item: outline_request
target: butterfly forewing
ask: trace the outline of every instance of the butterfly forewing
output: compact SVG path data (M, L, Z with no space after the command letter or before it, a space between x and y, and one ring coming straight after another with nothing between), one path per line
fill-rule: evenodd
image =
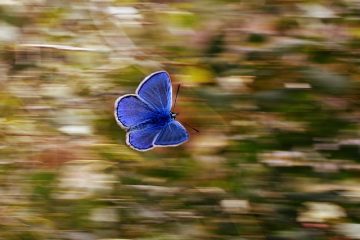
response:
M138 96L134 95L125 95L117 100L115 113L117 120L123 127L128 128L134 127L144 122L153 117L154 113L154 110L144 102L140 100Z
M158 72L152 74L148 77L140 84L138 90L137 88L137 93L140 97L157 111L170 112L172 103L172 92L171 81L169 76L166 72L162 71Z

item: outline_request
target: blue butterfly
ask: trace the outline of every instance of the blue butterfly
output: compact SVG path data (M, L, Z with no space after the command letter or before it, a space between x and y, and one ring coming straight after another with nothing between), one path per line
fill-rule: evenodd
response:
M135 150L146 151L156 147L177 146L185 142L189 139L189 135L186 129L179 122L175 120L176 114L171 111L172 105L172 87L169 74L165 71L160 71L151 74L142 81L138 87L135 94L129 94L119 97L115 103L115 117L118 124L127 131L126 138L126 143Z

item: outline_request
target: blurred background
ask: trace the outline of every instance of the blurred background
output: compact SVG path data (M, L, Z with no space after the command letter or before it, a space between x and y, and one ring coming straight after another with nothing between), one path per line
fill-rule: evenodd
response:
M217 0L186 1L88 0L0 0L0 239L9 240L106 240L158 240L216 239L233 240L302 240L306 239L333 240L360 239L360 108L360 2L356 0L307 1L303 0L259 0L245 1ZM152 72L167 69L175 85L182 84L175 112L180 112L179 119L200 130L198 134L190 129L191 141L178 147L157 149L147 152L136 152L125 145L125 132L117 125L113 115L115 99L121 95L134 92L141 80Z

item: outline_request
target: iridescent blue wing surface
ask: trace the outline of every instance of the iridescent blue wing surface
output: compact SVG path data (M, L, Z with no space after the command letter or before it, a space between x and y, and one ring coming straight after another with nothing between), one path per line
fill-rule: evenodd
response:
M150 124L145 127L145 128L130 130L127 134L127 144L133 148L140 151L144 151L152 149L154 146L153 141L154 143L154 140L160 132L163 127L154 124Z
M152 74L145 78L139 86L136 92L139 96L142 99L156 111L170 113L172 104L172 89L170 77L167 72L163 71L159 71Z
M174 120L172 120L166 125L162 128L154 143L155 146L176 146L188 140L189 139L189 135L187 131L178 121Z
M132 95L128 94L130 95L125 95L117 99L115 103L115 117L119 125L125 128L130 128L140 124L154 117L154 110L147 104L136 95Z

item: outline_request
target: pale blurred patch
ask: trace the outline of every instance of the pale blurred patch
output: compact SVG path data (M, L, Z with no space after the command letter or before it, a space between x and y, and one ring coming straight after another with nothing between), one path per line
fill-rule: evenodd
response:
M78 125L67 125L69 126L64 126L59 128L60 131L67 134L72 135L91 135L92 131L91 127L90 126L82 125L84 126Z
M295 151L273 151L275 152L264 153L260 155L260 157L261 161L269 165L270 166L302 166L304 163L305 158L305 154L301 152Z
M253 82L255 78L254 76L228 76L226 77L220 77L216 78L217 81L221 88L223 88L225 90L230 92L245 93L249 92L251 90L250 86Z
M297 216L297 221L302 222L309 222L322 223L334 220L340 219L346 217L346 213L343 208L338 205L332 203L322 202L306 202L304 204L306 208L304 211L300 210L300 213L298 217Z
M249 209L250 211L250 206L248 200L229 199L225 199L220 201L220 205L223 211L227 213L234 214L243 214L248 213Z
M103 208L98 208L92 209L91 213L90 214L90 220L97 222L117 222L119 221L119 217L115 208L109 207L101 207Z
M309 3L311 4L298 4L298 6L304 13L306 17L319 18L332 18L336 17L336 16L335 12L331 9L323 5L319 4L315 4Z
M191 147L194 154L206 154L215 153L229 144L228 139L225 135L221 133L209 132L202 132L201 134L193 137L191 141Z
M11 25L7 24L3 22L0 22L0 42L10 42L15 41L19 38L20 34L20 33L19 29Z
M116 178L113 174L103 172L111 166L105 162L99 161L77 161L69 162L60 169L60 174L59 181L57 186L58 190L53 197L60 199L81 199L88 198L109 193L113 188L114 184L117 182Z
M336 231L341 234L342 234L347 237L353 239L360 239L360 224L356 223L343 223L336 225Z

